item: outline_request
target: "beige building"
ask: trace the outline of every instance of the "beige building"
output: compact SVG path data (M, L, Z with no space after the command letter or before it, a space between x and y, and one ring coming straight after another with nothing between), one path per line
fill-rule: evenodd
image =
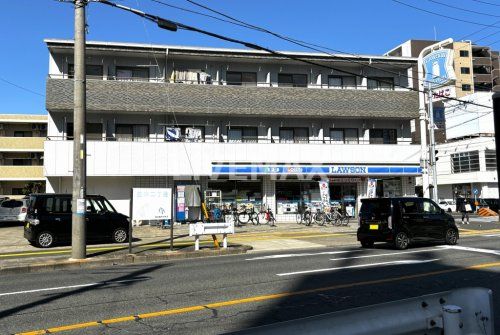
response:
M44 141L47 135L47 116L41 115L0 114L0 196L18 196L23 195L23 189L31 182L41 186L40 191L45 191L45 179L43 171L43 157Z

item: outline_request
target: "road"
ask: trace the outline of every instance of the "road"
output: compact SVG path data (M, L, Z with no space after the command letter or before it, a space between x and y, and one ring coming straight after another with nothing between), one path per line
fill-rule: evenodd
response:
M480 286L493 289L495 309L500 311L500 234L463 237L457 247L430 245L415 246L407 251L397 251L384 244L368 250L353 245L341 247L254 253L243 255L176 261L165 263L37 274L3 275L0 285L0 334L10 334L38 330L41 335L46 328L50 333L81 334L217 334L259 325L427 294L461 287ZM496 330L500 334L500 313L496 312Z

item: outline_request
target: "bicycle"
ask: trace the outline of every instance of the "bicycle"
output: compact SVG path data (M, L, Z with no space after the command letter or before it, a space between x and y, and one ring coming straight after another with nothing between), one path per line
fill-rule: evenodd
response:
M315 214L314 214L312 218L317 225L323 226L325 223L325 213L324 213L319 209L317 209Z
M298 213L296 215L296 223L299 224L304 224L308 227L311 223L312 216L309 207L306 206L304 207L301 206Z
M349 224L349 220L350 216L349 216L343 211L338 211L340 210L336 208L334 209L335 217L336 217L335 222L334 221L335 226L348 226Z
M269 207L263 211L261 210L259 213L258 224L260 225L261 222L265 223L263 224L268 224L272 227L275 227L276 225L276 220L274 215L271 209Z

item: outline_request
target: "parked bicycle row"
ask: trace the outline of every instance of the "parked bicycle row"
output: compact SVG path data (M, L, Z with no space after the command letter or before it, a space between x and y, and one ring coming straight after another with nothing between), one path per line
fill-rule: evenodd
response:
M326 207L322 209L316 209L316 211L311 210L309 207L305 207L301 212L296 214L296 223L308 226L315 224L322 226L330 224L334 226L348 226L351 217L344 212L341 208L335 207Z

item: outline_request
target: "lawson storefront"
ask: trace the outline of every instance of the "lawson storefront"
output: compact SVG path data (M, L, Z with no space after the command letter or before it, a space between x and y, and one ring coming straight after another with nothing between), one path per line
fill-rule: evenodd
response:
M216 189L221 190L223 204L252 204L258 206L263 205L272 209L277 215L278 221L293 221L301 206L305 205L315 208L321 207L321 199L319 187L319 180L327 180L329 187L330 206L342 206L355 217L362 197L367 197L368 180L375 180L374 196L415 196L415 177L421 174L420 166L408 165L392 165L388 166L376 165L305 165L275 164L271 165L245 164L212 164L212 175L208 181L208 189Z

